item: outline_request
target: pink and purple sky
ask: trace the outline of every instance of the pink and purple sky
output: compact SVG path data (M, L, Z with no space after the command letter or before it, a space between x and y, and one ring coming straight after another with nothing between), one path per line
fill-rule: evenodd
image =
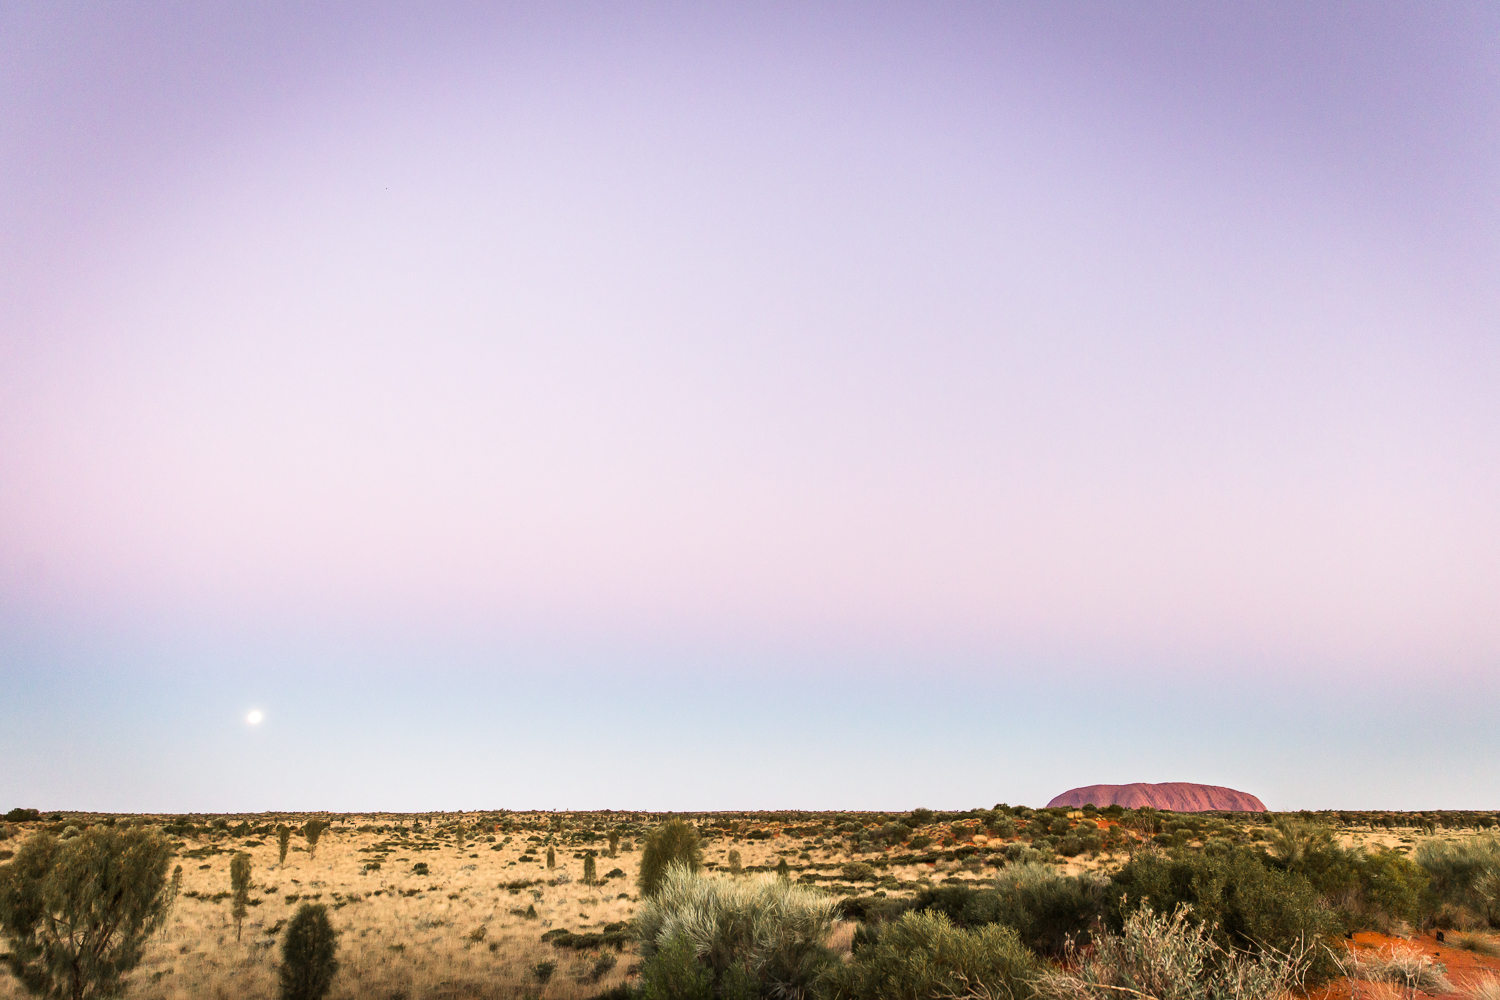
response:
M634 4L257 4L8 4L0 20L0 809L900 808L1036 804L1081 783L1181 780L1233 785L1279 808L1495 808L1500 774L1500 28L1492 4Z

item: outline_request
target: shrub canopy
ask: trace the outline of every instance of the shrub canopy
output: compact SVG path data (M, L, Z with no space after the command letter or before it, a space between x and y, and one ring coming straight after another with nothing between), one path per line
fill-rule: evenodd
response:
M143 829L93 827L64 842L42 832L28 839L12 862L0 868L0 930L10 941L11 951L0 958L27 990L33 993L76 1000L118 992L123 976L140 962L147 940L165 919L171 898L166 872L172 848L162 836Z

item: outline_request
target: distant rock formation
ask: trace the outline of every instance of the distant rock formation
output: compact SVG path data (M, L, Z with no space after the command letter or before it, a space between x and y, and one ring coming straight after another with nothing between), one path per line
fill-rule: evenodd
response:
M1048 803L1048 808L1067 806L1076 807L1091 803L1101 808L1114 804L1127 808L1149 807L1177 812L1226 811L1266 812L1266 806L1254 795L1225 787L1185 782L1137 783L1121 785L1094 785L1075 788L1058 795Z

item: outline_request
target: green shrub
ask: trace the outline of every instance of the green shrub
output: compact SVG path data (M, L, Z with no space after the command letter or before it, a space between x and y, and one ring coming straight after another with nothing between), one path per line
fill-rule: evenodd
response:
M1491 833L1456 842L1426 841L1419 845L1413 855L1413 860L1428 873L1430 880L1427 890L1427 904L1432 910L1445 905L1467 909L1492 926L1500 926L1500 838Z
M302 832L307 842L310 857L314 857L321 836L329 828L329 823L320 819L312 819L305 824Z
M713 977L709 969L699 961L694 946L685 935L679 934L660 943L653 953L641 964L641 1000L714 1000Z
M1086 944L1091 927L1106 913L1108 900L1107 885L1092 876L1063 877L1044 864L1026 863L1009 866L996 877L993 889L977 890L964 886L945 886L921 891L912 902L916 910L942 912L957 926L970 928L999 923L1013 929L1026 947L1051 957L1061 957L1070 939Z
M891 924L873 941L863 943L851 963L828 966L821 981L821 992L827 1000L924 1000L941 997L986 997L1023 1000L1031 995L1030 981L1040 972L1036 958L1019 940L1012 929L993 924L973 929L957 928L943 912L909 912Z
M555 868L556 861L554 848L548 846L546 853L546 866L549 870Z
M591 853L584 857L582 878L585 885L590 886L596 885L598 881L596 863L594 855Z
M278 856L278 866L284 865L289 850L291 831L284 823L277 826Z
M325 905L304 903L288 924L281 951L282 960L278 972L281 1000L321 1000L329 991L339 967L337 959L337 932L331 927Z
M89 998L117 993L123 976L140 963L148 937L162 924L171 905L167 869L172 849L164 837L138 827L108 828L94 827L64 843L45 833L34 834L19 850L14 860L0 867L0 931L10 940L11 950L0 959L29 992L56 997Z
M675 864L685 865L694 873L702 868L702 850L696 828L680 819L674 819L654 829L643 845L638 877L638 886L642 897L652 896L664 878L669 867Z
M746 975L756 983L758 994L794 997L805 995L820 972L837 958L824 946L837 912L837 901L817 891L776 878L738 879L698 875L682 864L671 865L653 895L645 898L633 921L642 956L648 959L676 941L686 942L696 960L705 967L710 985L722 991L727 978L742 985Z
M247 912L251 879L251 859L247 853L239 852L232 857L230 865L231 887L233 900L231 913L236 925L236 941L240 939L243 920Z
M1305 877L1263 864L1252 852L1241 849L1219 856L1191 854L1171 859L1152 854L1136 856L1113 877L1110 888L1110 926L1118 932L1131 911L1145 905L1158 913L1175 912L1181 903L1191 906L1191 919L1207 926L1221 955L1236 951L1289 954L1328 937L1338 927L1336 918ZM1318 982L1337 972L1326 948L1314 951L1309 975Z
M741 874L743 869L741 855L738 850L729 850L727 859L730 872L735 875Z
M1189 919L1190 908L1184 904L1170 918L1143 905L1124 920L1122 934L1100 934L1088 950L1069 949L1068 960L1062 968L1045 972L1035 983L1041 1000L1118 1000L1122 997L1149 997L1158 1000L1278 1000L1304 985L1312 945L1309 941L1290 954L1272 953L1256 957L1225 951L1213 941L1210 927Z
M552 960L544 960L533 965L531 969L532 974L539 984L546 985L555 973L558 964Z

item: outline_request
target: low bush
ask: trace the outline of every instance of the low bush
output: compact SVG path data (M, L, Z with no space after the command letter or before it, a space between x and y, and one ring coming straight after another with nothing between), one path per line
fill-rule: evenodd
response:
M1219 856L1189 855L1171 859L1152 854L1136 856L1113 877L1110 888L1109 923L1118 933L1133 910L1145 905L1158 913L1176 913L1180 904L1191 906L1191 919L1208 927L1221 956L1236 951L1266 954L1290 954L1328 938L1339 922L1305 877L1262 864L1252 852L1239 849ZM1312 955L1309 978L1320 982L1338 971L1327 949L1319 948Z
M837 912L837 901L821 892L776 878L735 879L698 875L679 863L668 869L655 895L644 900L634 922L642 956L649 959L670 945L686 942L697 962L705 967L711 987L722 991L730 986L749 989L752 983L756 994L792 998L804 996L822 970L838 960L825 945Z
M1446 968L1418 948L1408 945L1393 945L1373 953L1356 953L1350 950L1340 962L1341 971L1351 979L1388 983L1409 991L1418 991L1430 994L1450 994L1456 991L1446 977Z
M1417 847L1412 859L1428 873L1430 881L1427 887L1427 904L1430 912L1445 906L1471 911L1481 922L1500 927L1500 838L1492 834L1485 834L1457 842L1425 841Z
M1107 884L1091 876L1062 877L1048 866L1032 863L1009 866L998 875L992 889L978 890L961 885L922 890L913 901L914 910L943 912L957 927L975 927L997 923L1012 928L1028 949L1054 957L1061 957L1070 939L1085 944L1094 925L1105 915L1108 898Z
M1169 917L1144 906L1127 915L1120 934L1100 934L1088 951L1070 949L1069 960L1062 969L1047 971L1035 981L1040 1000L1120 1000L1121 996L1148 997L1158 1000L1275 1000L1304 985L1312 944L1305 945L1290 953L1267 953L1257 956L1226 951L1213 940L1210 926L1189 919L1190 908L1183 904Z
M863 942L851 963L830 965L820 981L820 991L827 1000L906 1000L941 997L988 997L997 1000L1023 1000L1032 994L1030 983L1040 970L1037 959L1020 941L1012 929L993 924L971 929L956 926L942 911L910 912L885 927L875 940Z

